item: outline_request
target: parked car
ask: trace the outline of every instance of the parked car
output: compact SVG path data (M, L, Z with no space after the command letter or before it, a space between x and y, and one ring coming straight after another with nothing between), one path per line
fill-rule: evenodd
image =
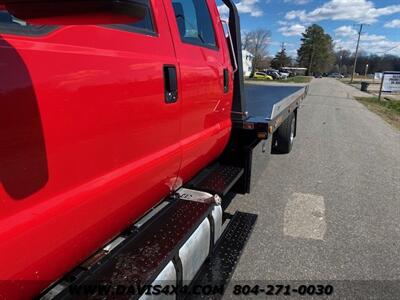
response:
M285 79L289 77L293 76L293 74L287 71L281 70L279 70L279 74L280 74L282 79Z
M273 77L263 72L255 72L253 78L258 79L262 79L271 80L272 82L273 78Z
M281 77L281 79L288 79L286 78L290 77L290 73L283 72L279 72L279 73Z
M271 70L266 70L266 72L265 73L270 76L275 80L277 79L281 79L282 77L280 73L276 70L270 69Z
M341 74L339 73L338 73L332 73L328 75L328 77L333 78L337 78L340 79L345 77Z

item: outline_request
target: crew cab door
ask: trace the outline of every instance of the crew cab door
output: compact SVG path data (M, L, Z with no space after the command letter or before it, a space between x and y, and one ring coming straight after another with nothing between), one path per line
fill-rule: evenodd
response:
M147 10L146 18L133 24L96 26L92 25L63 26L31 25L15 18L0 6L0 232L0 280L16 279L37 280L38 285L54 281L76 265L169 194L175 183L181 161L180 138L180 96L177 92L178 68L172 40L162 0L131 0ZM36 293L46 286L35 287Z
M180 176L185 181L189 179L200 169L208 164L222 152L228 140L231 127L230 115L232 100L231 82L232 76L232 69L224 34L215 1L211 0L164 0L173 36L180 72L180 85L182 112L182 165L180 171Z

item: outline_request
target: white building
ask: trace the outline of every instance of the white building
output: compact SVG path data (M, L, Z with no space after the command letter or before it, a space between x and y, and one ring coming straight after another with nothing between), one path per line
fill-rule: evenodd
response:
M253 63L254 55L253 55L249 52L246 50L242 50L243 71L245 77L249 77L252 71L253 67Z

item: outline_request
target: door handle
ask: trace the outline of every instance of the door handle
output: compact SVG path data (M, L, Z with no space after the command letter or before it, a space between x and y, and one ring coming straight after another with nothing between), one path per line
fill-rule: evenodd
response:
M165 102L168 103L175 103L178 99L178 86L177 77L176 66L167 65L165 66L164 67L164 74L165 94Z
M224 93L227 93L229 90L229 73L228 69L224 69L223 72L223 77L224 89Z

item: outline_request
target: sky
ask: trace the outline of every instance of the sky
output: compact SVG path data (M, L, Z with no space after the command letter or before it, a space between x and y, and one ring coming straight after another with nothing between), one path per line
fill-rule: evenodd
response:
M360 24L364 24L360 45L361 51L372 54L387 54L400 55L400 0L276 0L234 0L240 13L242 32L260 28L270 29L271 35L269 50L269 55L273 56L280 48L283 41L290 56L295 57L300 44L301 34L306 27L314 23L319 24L333 38L336 50L347 49L353 52L356 48L357 36ZM226 17L226 9L220 0L216 0L222 17Z

